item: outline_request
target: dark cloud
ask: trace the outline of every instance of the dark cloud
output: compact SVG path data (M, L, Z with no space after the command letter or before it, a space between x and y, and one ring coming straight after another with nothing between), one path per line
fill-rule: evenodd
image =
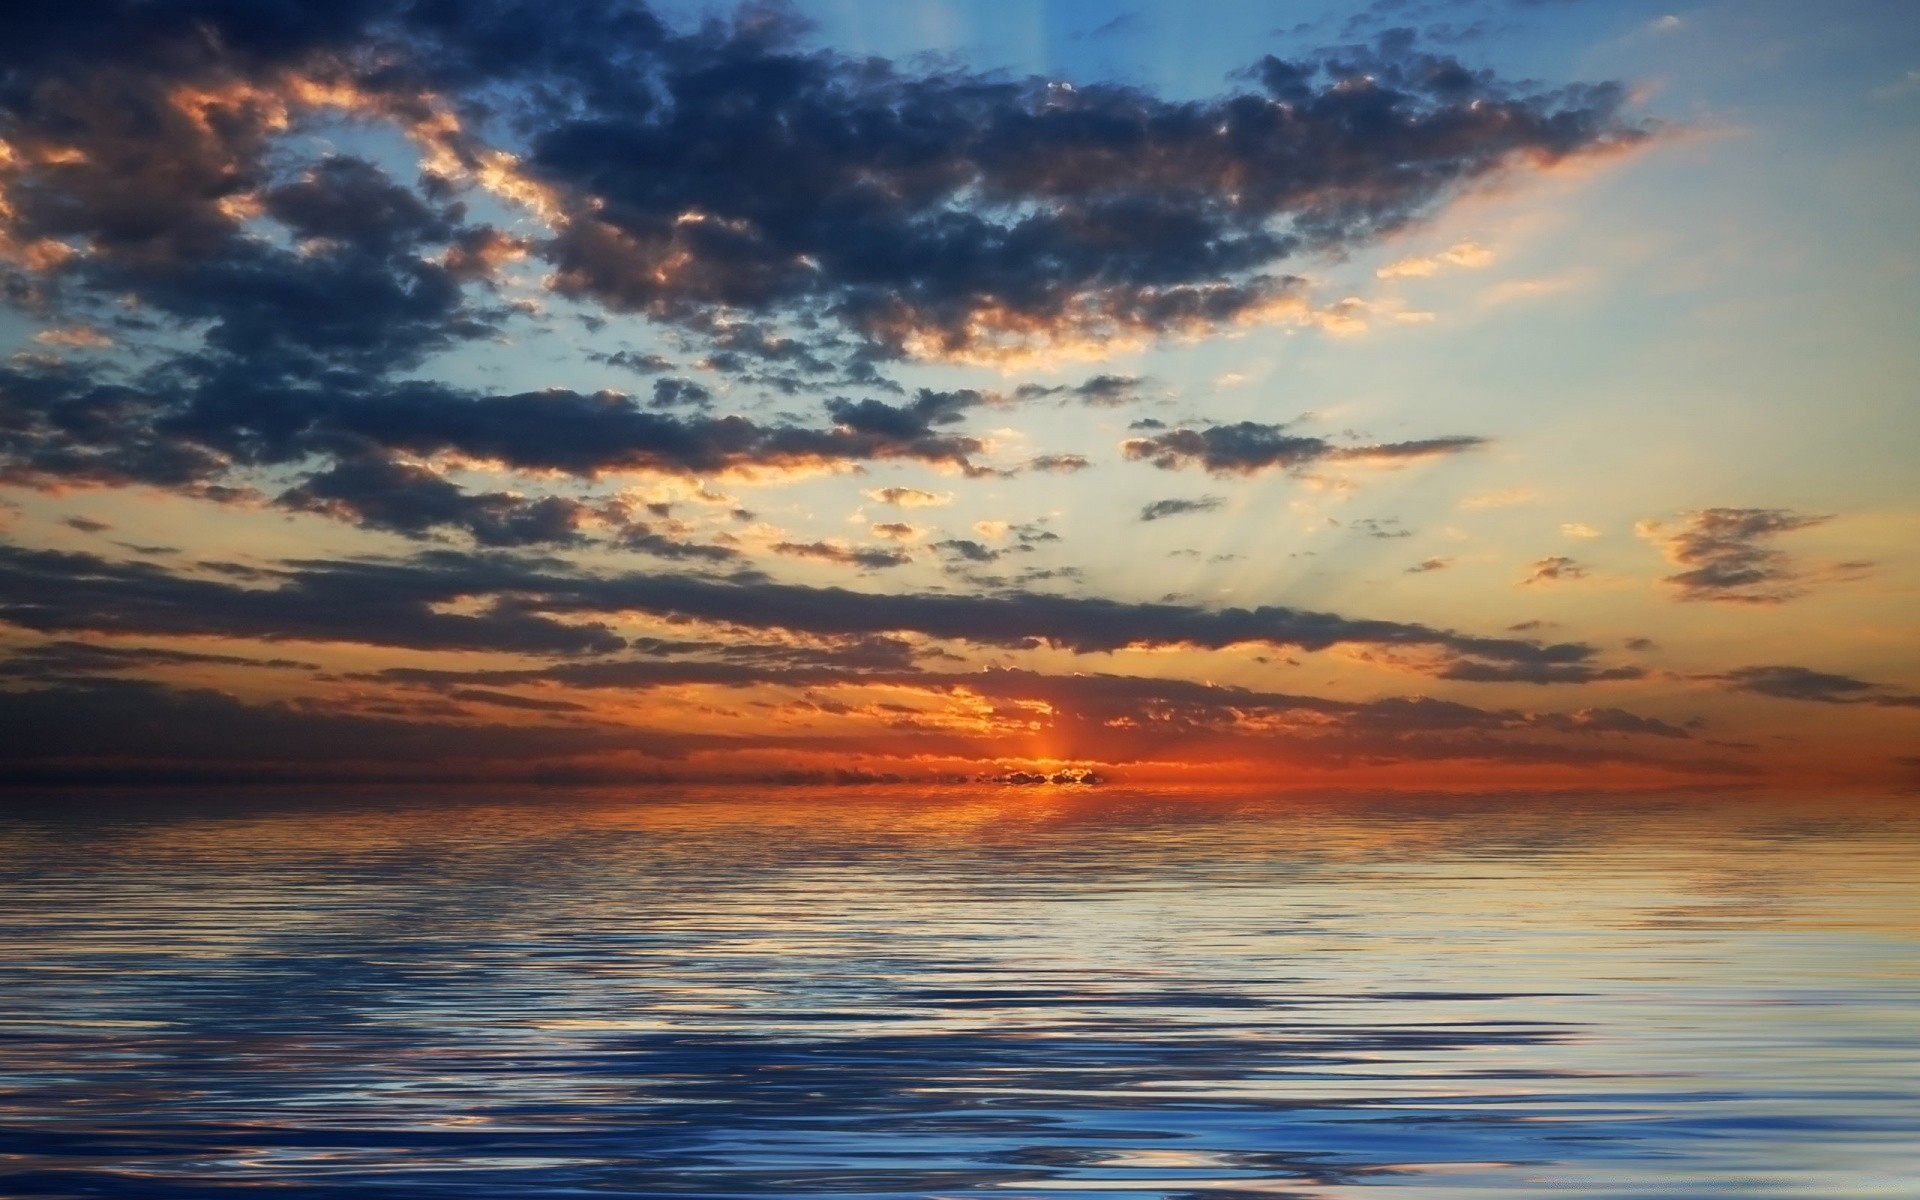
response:
M510 2L251 6L193 0L172 6L109 4L83 23L42 14L17 22L0 134L23 151L11 179L16 244L81 238L120 263L190 262L237 236L243 198L267 189L277 138L326 115L324 95L352 97L357 114L404 124L470 173L494 151L484 136L509 138L524 187L540 189L555 232L539 246L562 292L716 331L715 310L836 322L876 354L970 354L1021 344L1237 322L1261 315L1294 287L1275 265L1297 254L1363 245L1429 212L1464 186L1506 170L1611 150L1644 136L1621 117L1618 85L1537 89L1422 52L1401 36L1304 62L1264 58L1243 73L1253 88L1213 100L1176 102L1112 83L1071 86L840 57L804 47L799 23L757 10L676 33L638 4L569 4L562 19ZM419 214L347 171L314 186L380 200L363 211L394 229ZM287 215L315 226L356 228L340 206L298 194L285 199ZM469 119L458 128L433 120L436 94Z
M1652 736L1673 739L1687 739L1693 736L1684 729L1660 720L1641 716L1615 708L1586 708L1567 714L1532 714L1528 723L1541 727L1558 729L1569 732L1611 733Z
M95 373L64 364L41 367L0 366L0 478L32 485L75 483L116 486L138 483L216 495L238 471L297 464L314 471L285 501L406 533L437 524L480 530L498 522L484 515L508 507L499 495L463 496L423 467L399 465L397 458L453 455L535 475L556 472L588 479L609 472L647 471L685 475L773 472L889 460L917 461L978 472L970 458L983 444L965 435L934 431L967 405L966 396L932 392L901 408L873 400L836 402L834 428L761 424L740 416L681 415L650 411L617 392L586 394L561 389L490 397L423 382L392 384L282 377L273 366L178 364L138 387L102 381ZM660 380L655 395L676 404L705 403L705 388L681 380ZM394 494L386 505L354 502L375 491ZM563 507L558 500L541 511L552 521Z
M1026 731L1041 702L1054 739L1065 754L1123 763L1195 748L1211 753L1277 753L1297 762L1323 764L1453 760L1568 763L1633 762L1680 771L1738 772L1739 764L1650 754L1633 745L1686 741L1686 731L1615 709L1588 709L1566 714L1487 709L1418 697L1341 701L1173 680L1094 674L1059 676L1010 669L946 674L793 663L627 660L515 670L441 671L401 667L358 678L401 690L344 704L300 702L245 703L220 692L117 679L0 692L0 777L9 782L106 782L353 777L538 779L562 767L614 778L714 750L802 746L847 752L854 742L772 736L752 740L605 725L590 720L591 706L549 698L548 689L637 691L694 684L753 689L800 688L808 711L838 715L850 709L825 689L839 683L882 683L895 695L985 698L994 706L985 720ZM916 721L917 707L894 703L896 739L880 753L982 753L999 735L959 736ZM510 725L477 717L466 705L528 714ZM409 702L406 690L424 691L433 698Z
M500 594L493 574L470 559L430 556L407 568L345 562L266 569L247 568L208 576L178 574L148 563L116 562L98 556L0 546L0 620L40 632L89 632L105 634L253 638L265 641L344 642L428 650L488 650L546 654L609 653L625 644L602 624L564 624ZM440 607L469 596L491 600L477 612L449 612Z
M1698 677L1722 684L1729 689L1777 698L1833 704L1851 704L1887 707L1920 708L1920 695L1900 692L1882 685L1839 674L1821 672L1800 666L1771 665L1741 668L1721 674Z
M1416 574L1425 573L1447 569L1453 565L1453 559L1445 557L1432 557L1406 569L1406 573Z
M665 378L654 381L651 402L654 408L667 408L679 406L705 409L712 405L713 395L709 388L693 381L679 378Z
M1099 374L1073 386L1025 384L1014 390L1013 398L1023 400L1056 396L1069 396L1091 406L1102 407L1118 407L1140 399L1140 386L1147 381L1140 377Z
M901 507L926 507L943 506L952 502L951 494L934 493L910 487L891 486L883 488L869 490L864 493L868 498L876 502Z
M1589 662L1559 663L1532 661L1496 662L1457 660L1449 662L1434 672L1437 678L1454 681L1484 683L1571 684L1645 679L1646 671L1637 667L1603 667Z
M1659 544L1668 562L1688 569L1665 577L1664 582L1676 589L1680 600L1760 604L1782 603L1799 595L1801 574L1788 557L1768 543L1778 536L1824 524L1832 517L1807 515L1781 509L1710 508L1686 514L1678 523L1647 519L1635 526L1638 534Z
M1034 457L1025 464L1025 469L1044 473L1071 474L1087 469L1092 465L1089 459L1084 456L1076 454L1047 454Z
M1119 763L1159 755L1275 753L1305 761L1384 761L1464 759L1583 762L1650 761L1637 751L1579 744L1653 738L1669 744L1692 740L1686 729L1610 707L1562 713L1483 708L1419 696L1348 701L1172 679L1089 673L1058 675L1014 669L955 672L846 671L803 664L637 660L567 664L523 670L462 671L398 668L363 677L372 681L445 693L459 687L561 686L569 689L631 692L698 684L763 692L772 687L803 689L809 710L844 714L849 705L827 698L833 685L883 684L894 696L917 691L931 697L962 696L995 704L990 720L1010 721L1024 732L1042 703L1050 741L1062 753ZM1730 763L1669 762L1681 770L1741 770Z
M1001 556L1001 552L972 539L948 539L933 543L933 549L972 562L986 563L998 560Z
M580 540L579 528L591 509L580 501L554 496L534 500L503 492L469 493L428 468L376 455L366 455L341 460L279 496L277 503L292 510L319 513L366 527L419 537L441 528L462 530L483 546L519 546L537 544L568 544Z
M1270 469L1291 470L1322 462L1407 460L1457 453L1484 445L1485 438L1455 436L1389 444L1342 446L1321 438L1287 433L1288 426L1241 422L1198 429L1179 428L1125 441L1121 448L1127 459L1145 461L1168 471L1196 465L1215 475L1251 474Z
M1588 569L1568 556L1551 556L1530 563L1528 574L1520 581L1524 585L1561 582L1586 578L1589 573Z
M1079 653L1107 652L1134 645L1217 648L1254 643L1318 650L1341 644L1429 649L1457 658L1546 674L1597 670L1591 645L1477 637L1413 623L1359 619L1278 606L1217 609L1022 592L987 595L887 594L675 575L590 575L541 559L431 552L403 561L296 561L277 568L249 568L234 582L86 555L0 546L0 619L37 631L202 635L355 642L429 649L487 649L542 653L609 652L624 643L596 619L629 612L831 637L901 632L1004 647L1054 646Z
M295 181L265 190L260 197L265 213L280 222L297 239L347 247L364 254L384 255L425 242L445 242L453 235L452 223L411 190L394 184L380 168L357 158L333 156L321 160Z
M469 688L452 690L447 694L451 700L537 712L558 713L589 712L589 706L569 701L547 699Z
M711 368L788 392L838 383L897 393L874 365L900 355L964 357L1095 337L1186 332L1258 318L1297 300L1284 259L1371 242L1498 171L1609 150L1639 140L1614 86L1545 90L1470 71L1397 40L1308 62L1259 61L1249 91L1182 103L1114 84L1077 87L837 56L805 47L798 22L757 10L676 32L639 4L569 4L563 20L505 0L462 5L375 0L264 6L185 0L168 6L113 2L78 17L42 7L11 23L0 111L6 205L0 252L38 303L157 332L154 359L127 374L42 361L0 370L0 479L43 486L140 484L235 499L269 470L282 503L417 537L460 531L484 545L562 543L577 534L584 511L568 497L461 491L426 459L445 454L524 473L757 472L906 459L988 476L978 440L949 429L981 395L923 391L900 403L835 396L828 428L708 415L713 389L680 377L655 380L648 409L612 391L488 395L402 378L437 353L501 334L515 317L490 285L505 262L536 255L562 293L671 322ZM342 120L396 125L424 149L427 169L413 186L366 159L324 150ZM470 220L464 196L480 183L536 206L551 235L530 240ZM1294 464L1306 439L1260 439L1203 454L1209 470ZM1099 374L1059 392L1094 405L1137 397L1141 378ZM1321 457L1387 457L1457 450L1468 438L1324 450ZM597 356L606 365L652 375L673 366L661 355L626 350ZM1080 454L1043 454L1022 469L1068 473L1089 465Z
M659 354L641 354L626 350L603 354L588 354L589 360L621 368L645 375L659 374L675 369L675 363Z
M629 521L615 540L615 544L624 549L664 559L682 561L700 561L716 563L733 561L742 558L742 552L733 545L694 542L659 532L646 523Z
M844 547L821 541L803 543L785 541L774 544L771 548L777 554L869 569L880 569L903 565L911 561L911 555L900 549L872 547Z
M564 291L673 320L720 305L761 313L824 309L885 354L969 355L1052 340L1213 325L1247 319L1288 296L1293 283L1271 267L1298 252L1358 245L1406 224L1467 182L1524 161L1542 163L1629 143L1640 135L1617 116L1622 93L1610 86L1533 93L1398 43L1312 63L1263 59L1250 73L1260 88L1214 101L1175 103L1114 84L1073 87L957 74L911 75L877 60L845 61L741 31L672 42L668 65L622 96L550 80L570 101L532 140L527 169L560 193L566 212L548 253Z
M1148 522L1179 515L1216 511L1222 507L1226 500L1222 497L1209 495L1197 498L1173 498L1150 502L1141 509L1138 520Z
M962 420L968 410L984 402L984 394L973 390L943 391L921 388L910 402L897 406L873 399L854 401L843 398L831 399L826 406L837 426L853 433L883 437L902 442L933 436L935 426L955 424Z
M616 751L669 761L722 739L601 726L502 724L430 718L418 713L380 715L291 703L249 704L215 690L173 688L144 681L98 680L85 684L0 692L0 780L87 781L268 777L321 778L387 773L398 776L523 777L538 760Z
M42 681L72 677L143 670L158 667L219 665L281 669L320 670L319 664L283 658L262 658L155 647L58 640L12 649L6 658L0 660L0 675Z
M359 398L334 410L331 426L380 444L417 454L454 453L500 462L515 469L591 476L610 471L648 470L689 474L782 469L890 459L904 459L964 466L982 444L968 436L933 433L923 410L899 409L871 400L843 404L836 412L837 427L823 430L791 425L761 425L742 417L679 417L644 411L617 393L582 394L558 389L510 396L476 397L421 385L390 396Z

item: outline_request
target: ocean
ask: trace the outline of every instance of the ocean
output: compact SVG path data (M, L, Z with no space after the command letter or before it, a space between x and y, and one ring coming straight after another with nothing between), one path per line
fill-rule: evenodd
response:
M1130 787L951 787L341 790L276 789L17 795L0 800L0 1195L12 1197L766 1197L1303 1197L1920 1197L1920 803L1913 797L1781 797L1750 794L1370 796Z

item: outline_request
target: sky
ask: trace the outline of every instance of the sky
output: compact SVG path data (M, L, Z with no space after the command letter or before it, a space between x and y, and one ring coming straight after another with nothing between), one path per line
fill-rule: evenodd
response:
M26 4L0 47L0 771L7 782L953 780L1092 770L1104 778L1383 788L1912 786L1920 781L1919 223L1920 9L1904 3L1378 0L1374 4L819 3L731 8L579 0Z

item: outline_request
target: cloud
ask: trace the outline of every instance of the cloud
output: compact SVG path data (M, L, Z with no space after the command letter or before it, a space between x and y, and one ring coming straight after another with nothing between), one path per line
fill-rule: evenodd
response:
M805 543L783 541L774 544L770 547L775 553L795 557L866 569L880 569L903 565L911 561L911 555L902 550L872 547L848 547L821 541Z
M1249 71L1260 90L1197 104L1167 102L1132 88L907 74L871 58L857 64L740 37L671 43L679 68L659 75L661 91L591 94L561 78L549 83L578 113L537 136L524 169L560 198L557 235L547 249L561 290L670 320L720 305L769 314L807 306L830 313L884 355L963 358L1256 320L1295 287L1272 266L1304 250L1357 246L1403 226L1472 178L1631 144L1641 135L1617 116L1622 93L1610 86L1530 94L1398 43L1320 63L1263 59ZM644 157L645 173L623 167Z
M948 539L932 543L932 549L972 562L985 563L997 561L1001 557L1003 552L989 547L978 541L971 539Z
M985 394L923 390L905 399L875 366L903 357L973 360L1024 351L1103 354L1131 339L1195 335L1309 311L1288 260L1372 244L1495 175L1623 149L1644 140L1615 84L1547 89L1503 80L1395 38L1314 61L1259 60L1236 93L1208 101L1169 100L1139 88L1021 80L810 49L799 22L752 11L678 30L640 5L576 5L564 21L531 21L513 4L447 7L367 0L318 10L193 3L82 20L51 11L13 34L0 119L0 255L75 316L43 336L74 347L153 334L114 370L44 361L0 369L0 480L39 487L144 485L224 500L264 491L286 506L416 538L466 537L481 545L568 545L595 527L586 501L550 482L638 472L768 478L902 460L984 477L1085 470L1084 454L1042 454L1015 468L980 465L985 443L953 428ZM647 348L592 353L590 361L655 378L642 397L567 388L499 395L418 378L434 355L508 336L547 300L524 287L675 326L670 341L730 386L665 375L674 362ZM816 420L710 414L733 383L785 390L843 387ZM342 125L390 127L421 155L417 182L337 147ZM1054 392L1095 406L1138 400L1143 378L1105 372ZM1325 449L1329 459L1413 457L1467 444L1441 442ZM475 220L477 194L525 210L515 233ZM1207 469L1251 471L1262 447L1220 445ZM519 478L468 492L453 476L474 463ZM1293 466L1304 447L1268 439L1269 466ZM675 554L655 531L612 530L636 546Z
M1686 729L1614 708L1584 708L1569 713L1491 709L1421 696L1349 701L1182 680L1087 672L1065 675L1001 668L963 672L902 672L885 668L849 674L810 665L624 660L517 670L461 671L397 668L364 678L440 691L478 684L497 688L546 683L574 689L630 692L696 683L734 688L796 687L817 698L826 687L876 685L897 696L906 693L992 702L1027 735L1039 720L1060 751L1112 761L1197 749L1209 753L1246 753L1255 746L1265 753L1313 759L1326 755L1385 760L1471 758L1555 761L1557 744L1521 737L1542 732L1582 741L1648 738L1670 743L1692 740ZM1568 761L1597 761L1588 749L1575 749Z
M1771 665L1740 668L1721 674L1695 677L1720 683L1728 689L1776 698L1832 704L1868 705L1885 707L1920 708L1920 695L1896 691L1885 686L1838 674L1822 672L1799 666Z
M1404 258L1376 269L1376 277L1383 279L1432 276L1447 266L1478 268L1488 265L1493 261L1493 253L1474 241L1463 241L1433 255Z
M662 378L654 381L651 402L654 408L668 408L680 406L705 409L712 406L713 395L710 389L693 381L680 378Z
M79 349L104 349L114 345L114 339L109 335L91 326L81 325L40 330L34 336L34 341L46 345Z
M1432 572L1449 568L1453 565L1453 559L1444 557L1436 557L1426 559L1419 563L1406 569L1406 573L1418 574Z
M295 778L537 779L563 772L596 779L659 773L660 764L695 766L704 754L783 747L908 758L930 752L984 757L1005 733L1047 728L1050 741L1071 756L1121 763L1168 756L1184 745L1213 754L1263 754L1311 765L1448 760L1520 763L1639 763L1682 772L1734 772L1739 765L1666 754L1688 742L1687 731L1616 709L1583 709L1568 713L1483 708L1420 697L1343 701L1165 679L1099 674L1052 675L1015 670L933 673L774 662L711 662L653 659L553 665L524 671L397 668L356 677L388 690L347 704L246 703L217 691L104 679L0 693L0 776L9 781L171 782ZM918 704L889 703L891 741L672 732L592 721L592 706L550 698L556 684L574 694L600 689L634 692L702 684L770 692L781 687L803 689L807 711L846 715L858 701L835 699L837 685L881 684L894 699L917 698ZM955 704L970 714L959 728L938 718ZM488 709L516 711L512 724L488 718Z
M1618 84L1544 88L1503 80L1394 38L1313 61L1264 57L1240 74L1252 86L1215 100L1183 102L1122 85L1011 79L809 50L798 22L751 10L680 33L638 5L577 5L565 20L529 21L517 5L440 6L366 0L320 16L295 8L272 17L212 3L98 17L125 27L109 37L62 17L41 19L12 55L16 94L37 97L0 113L12 147L10 247L88 244L81 258L144 265L187 262L234 238L274 188L273 165L289 134L334 114L393 124L413 138L441 189L478 185L528 207L550 230L532 246L562 293L702 329L721 311L758 318L824 318L880 356L959 357L1256 320L1295 286L1276 266L1296 255L1353 248L1409 225L1479 179L1634 146L1646 134L1622 116ZM419 221L417 211L371 186L362 209L287 193L270 215L365 248L356 212L388 232ZM344 194L362 182L321 164L314 187Z
M555 496L533 500L507 493L470 493L423 466L376 455L365 455L340 461L281 494L276 503L293 510L318 513L372 528L418 537L436 529L459 529L483 546L518 546L536 544L567 544L579 540L579 529L590 508L578 501Z
M734 546L710 543L700 543L658 532L646 523L633 521L622 516L620 520L621 528L614 542L620 548L670 560L684 561L727 562L742 558L742 552ZM607 519L614 516L604 507L597 515Z
M1785 553L1769 545L1773 538L1826 523L1832 517L1801 514L1782 509L1711 508L1685 514L1678 522L1645 519L1635 524L1638 535L1659 545L1668 562L1687 569L1663 578L1681 600L1753 604L1781 604L1802 594L1796 583L1803 577Z
M1291 470L1322 462L1392 462L1454 454L1486 445L1484 438L1455 436L1388 444L1341 446L1318 437L1290 434L1286 424L1271 425L1245 421L1199 429L1180 428L1122 442L1121 451L1129 460L1146 461L1161 469L1174 470L1196 465L1214 475L1251 474L1270 469Z
M1564 523L1561 527L1561 531L1565 536L1582 539L1595 539L1604 536L1601 531L1589 525L1581 523Z
M1413 531L1405 528L1399 518L1368 518L1357 520L1351 523L1352 529L1370 538L1387 540L1405 538L1413 536Z
M1044 473L1063 474L1072 474L1087 469L1092 465L1089 459L1082 455L1074 454L1047 454L1034 457L1026 462L1025 469Z
M1589 573L1588 569L1568 556L1550 556L1530 563L1529 573L1520 581L1522 585L1553 583L1586 578Z
M295 498L344 486L343 477L357 474L366 485L378 461L453 456L535 476L552 472L588 479L611 473L764 476L881 461L913 461L971 471L983 443L972 437L935 430L966 403L950 394L926 395L899 407L871 399L830 404L831 428L759 423L744 417L653 412L616 391L587 394L561 389L506 395L475 394L428 382L393 383L283 376L270 356L261 363L183 363L142 387L113 384L72 365L0 366L0 477L31 485L141 483L184 490L204 490L260 467L294 465L313 472ZM675 403L703 402L704 390L683 381L661 380ZM406 521L387 521L387 528L411 528ZM417 491L433 484L419 477Z
M161 667L214 665L254 667L268 669L320 670L318 663L282 658L263 658L167 648L60 640L13 648L5 659L0 659L0 675L43 682Z
M675 363L659 354L649 353L643 354L625 350L605 354L591 353L587 356L589 360L623 368L644 375L660 374L674 369Z
M884 488L866 490L862 494L874 502L909 508L945 506L952 503L953 497L951 493L934 493L909 487L893 486Z
M12 781L148 782L261 778L418 777L528 777L545 760L596 752L636 754L659 760L678 759L702 745L729 740L696 735L664 735L642 730L573 724L506 724L461 720L457 711L435 717L422 714L378 715L281 702L252 705L213 689L176 688L144 681L100 680L0 693L0 777ZM502 699L481 699L469 690L463 698L497 706ZM517 696L513 708L531 707Z
M1147 381L1140 377L1101 374L1092 377L1075 386L1025 384L1014 390L1013 397L1022 400L1061 395L1071 396L1090 406L1101 407L1118 407L1140 399L1140 386Z
M1600 667L1589 663L1499 662L1458 660L1447 663L1432 673L1438 678L1453 681L1487 683L1570 684L1636 680L1645 678L1647 672L1637 667Z
M1192 499L1174 498L1151 502L1142 508L1138 520L1149 522L1172 516L1216 511L1225 505L1224 497L1209 495Z
M542 559L430 551L402 561L298 560L276 568L247 568L238 576L176 573L151 564L116 562L93 555L0 546L0 620L43 633L81 632L327 641L431 649L481 649L550 654L609 653L625 644L604 622L629 613L830 637L912 632L933 638L1012 648L1048 645L1077 653L1107 652L1135 646L1215 649L1252 643L1319 651L1336 645L1423 648L1458 659L1556 669L1561 675L1593 669L1592 645L1480 637L1414 623L1354 618L1281 606L1215 609L1008 590L994 594L886 594L780 584L752 577L728 581L685 575L591 575Z
M112 561L98 556L0 545L0 620L35 631L335 642L429 650L483 650L546 654L607 653L625 644L601 622L568 624L510 602L490 603L473 612L448 611L444 606L463 597L492 595L499 577L471 560L428 557L409 569L366 563L297 565L274 570L215 571L201 576L176 573L148 563Z

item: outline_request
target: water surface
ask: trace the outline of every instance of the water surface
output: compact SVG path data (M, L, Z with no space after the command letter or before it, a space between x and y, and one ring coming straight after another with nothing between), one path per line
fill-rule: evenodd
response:
M1911 801L1725 797L1449 799L1225 796L1109 789L1086 790L191 795L10 797L0 811L0 1195L198 1197L250 1190L288 1197L1195 1197L1913 1197L1920 1192L1920 828Z

